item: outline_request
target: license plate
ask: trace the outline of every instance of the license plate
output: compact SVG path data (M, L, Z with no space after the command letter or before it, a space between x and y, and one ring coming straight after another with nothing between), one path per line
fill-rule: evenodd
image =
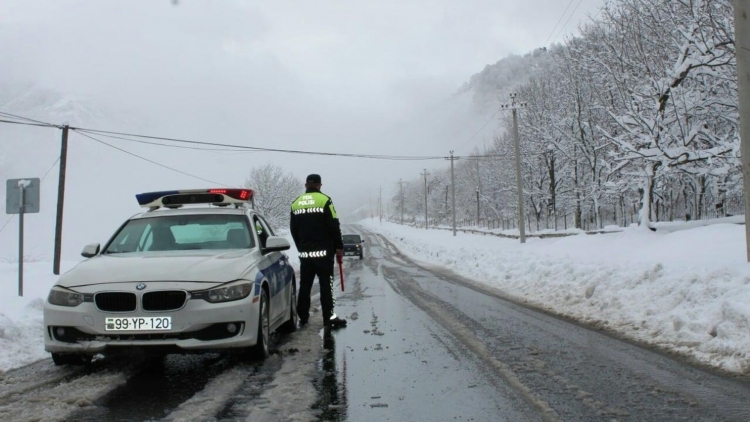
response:
M105 331L167 331L171 329L171 317L111 317L105 319Z

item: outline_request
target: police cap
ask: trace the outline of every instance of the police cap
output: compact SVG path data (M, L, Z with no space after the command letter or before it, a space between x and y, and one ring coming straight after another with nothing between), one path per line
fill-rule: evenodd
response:
M319 184L322 183L321 180L321 176L318 174L309 174L306 179L306 183L315 183Z

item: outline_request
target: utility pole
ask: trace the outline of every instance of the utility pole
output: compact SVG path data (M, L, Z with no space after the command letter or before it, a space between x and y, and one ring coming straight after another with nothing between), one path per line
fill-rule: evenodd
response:
M454 151L450 150L450 157L445 158L451 160L451 184L452 206L452 226L453 236L456 237L456 217L455 194L455 189L454 166L454 160L460 159L458 157L454 157Z
M379 195L379 218L381 225L382 223L383 214L382 203L382 186L380 186Z
M526 103L516 103L517 93L510 93L511 103L501 105L501 109L508 109L512 110L513 124L513 131L515 155L516 176L517 180L518 202L519 227L520 235L520 243L525 243L525 232L523 204L523 195L521 171L520 150L520 144L517 119L517 110L526 107Z
M479 226L480 214L480 201L479 197L480 193L479 188L478 186L476 189L476 199L477 207L476 218L476 222L477 226Z
M62 129L61 156L60 154L58 189L57 208L56 218L55 241L53 263L53 274L60 275L61 247L64 204L65 184L67 157L69 125L64 125Z
M745 207L746 250L748 263L750 260L750 120L750 73L750 6L746 0L734 0L734 7L735 37L737 60L737 68L739 87L739 100L740 122L741 154L743 177L743 188Z
M425 168L422 174L424 178L424 187L425 209L425 229L428 229L428 211L427 207L428 201L427 181L427 177L429 174Z
M400 224L403 225L404 223L404 208L403 199L404 201L403 192L403 183L402 179L399 179L400 187Z

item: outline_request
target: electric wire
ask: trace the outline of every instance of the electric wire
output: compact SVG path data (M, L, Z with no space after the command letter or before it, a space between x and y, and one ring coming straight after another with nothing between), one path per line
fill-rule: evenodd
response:
M126 136L139 138L197 145L202 145L218 147L233 148L251 151L272 152L307 155L328 156L332 156L354 158L366 158L375 159L412 161L433 160L442 160L445 156L400 156L392 155L339 153L301 150L259 147L255 147L243 145L198 141L175 138L136 134L75 127L70 127L70 129L80 132L84 131L90 134L104 135L106 134Z
M467 144L472 140L480 133L482 132L489 123L495 119L501 110L497 109L492 115L482 126L481 128L474 133L471 137L467 139L464 143Z
M163 164L158 162L141 156L131 152L105 142L85 133L79 131L75 131L80 135L90 139L94 141L132 156L142 160L177 173L210 183L226 187L234 187L229 185L207 179L203 178Z
M15 121L0 119L0 123L5 123L21 125L33 126L42 127L56 127L58 126L47 124L37 123L23 122Z
M119 136L104 134L89 132L88 130L82 129L70 128L80 133L87 133L114 139L124 140L125 141L150 145L183 149L203 151L217 151L234 152L243 153L256 152L233 148L203 148L168 144L148 141L140 140Z
M82 135L97 135L127 141L166 147L212 151L241 152L272 152L294 154L341 157L374 159L398 161L417 161L442 160L447 158L443 155L435 156L413 156L397 155L341 153L273 148L256 147L244 145L197 141L175 138L130 133L69 126L70 129ZM156 142L143 141L143 139L193 145L211 146L215 148L191 148L183 146ZM12 117L34 121L33 125L62 128L61 126L13 115L6 113ZM486 123L465 142L472 140L478 134L495 118L495 113ZM0 123L5 122L19 124L33 124L20 122L0 120ZM101 142L111 147L115 147L96 138L96 142Z
M570 1L561 15L556 24L548 36L543 45L546 46L549 40L553 34L554 34L560 23L565 16L571 4L572 4L574 0L570 0Z
M566 22L560 30L557 35L552 42L553 43L555 42L564 31L570 21L575 14L575 13L580 6L583 0L579 0L579 1Z
M203 151L218 151L239 153L258 152L277 152L299 154L334 156L411 161L434 160L443 160L449 157L443 156L404 156L373 154L354 154L282 149L255 147L243 145L218 143L199 141L194 141L176 138L163 137L84 128L70 126L69 129L82 135L91 138L108 146L116 148L112 145L91 137L94 135L136 143L165 147ZM493 121L500 111L499 109L473 134L464 142L469 142L485 129L488 124ZM134 139L132 137L157 140L162 140L166 142L182 143L211 146L216 148L203 148ZM44 122L36 123L30 123L0 120L2 122L59 128L63 127ZM478 159L495 158L508 158L503 155L472 155L469 157ZM462 158L468 159L469 155Z
M43 125L54 127L58 127L60 126L56 125L50 123L21 116L12 114L7 112L0 111L0 115L2 115L9 118L13 118L30 122L38 124Z

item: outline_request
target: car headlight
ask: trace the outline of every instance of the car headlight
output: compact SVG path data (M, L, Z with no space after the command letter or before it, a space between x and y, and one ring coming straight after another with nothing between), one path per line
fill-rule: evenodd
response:
M208 302L215 303L225 302L243 299L248 296L252 292L253 284L249 283L245 283L226 287L213 289L208 291L208 295L206 299Z
M84 299L84 295L80 293L75 292L54 287L51 290L48 297L48 302L54 305L70 307L75 307L81 304Z

